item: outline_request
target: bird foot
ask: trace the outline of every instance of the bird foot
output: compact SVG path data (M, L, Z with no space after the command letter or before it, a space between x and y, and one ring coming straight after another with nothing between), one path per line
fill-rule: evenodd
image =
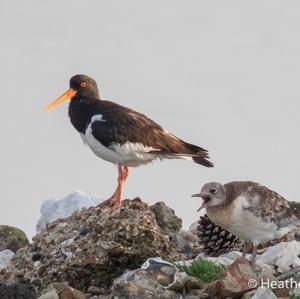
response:
M122 204L121 205L121 200L115 196L117 195L115 193L113 196L106 200L102 202L97 206L103 208L107 208L111 209L111 211L115 209L120 208Z

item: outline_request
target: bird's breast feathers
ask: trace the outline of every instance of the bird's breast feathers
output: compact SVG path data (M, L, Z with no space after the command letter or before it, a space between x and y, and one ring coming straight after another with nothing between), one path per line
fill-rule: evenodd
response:
M208 215L213 222L222 227L243 240L248 241L252 241L257 244L279 238L289 232L289 225L281 226L280 225L285 219L274 219L274 212L263 210L263 206L258 195L249 199L247 195L242 194L231 202L230 206L222 209L214 209L210 211L208 210ZM269 213L267 217L267 213Z

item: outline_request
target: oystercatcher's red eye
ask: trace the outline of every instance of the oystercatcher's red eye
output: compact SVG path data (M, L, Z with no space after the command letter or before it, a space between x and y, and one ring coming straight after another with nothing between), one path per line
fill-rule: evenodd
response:
M82 81L80 84L81 87L84 88L88 85L87 84L85 81Z

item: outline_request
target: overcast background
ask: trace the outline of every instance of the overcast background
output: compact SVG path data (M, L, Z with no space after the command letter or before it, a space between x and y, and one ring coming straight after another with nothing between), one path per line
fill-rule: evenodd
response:
M63 1L59 0L33 1L0 0L0 84L1 88L0 131L1 148L0 163L1 194L0 223L19 227L32 237L42 201L51 197L63 197L77 189L106 199L116 187L117 171L115 166L96 157L84 144L68 120L67 102L46 113L41 110L68 89L69 78L76 73L86 73L97 80L102 97L145 113L169 131L183 139L208 149L216 168L208 169L184 160L159 162L131 170L131 174L125 188L125 197L130 198L137 196L151 204L157 201L163 201L176 210L177 215L183 218L185 228L198 218L196 211L201 201L189 198L207 181L251 180L261 182L292 200L299 200L300 144L299 128L300 122L300 2L296 0L218 1L140 1L98 1Z

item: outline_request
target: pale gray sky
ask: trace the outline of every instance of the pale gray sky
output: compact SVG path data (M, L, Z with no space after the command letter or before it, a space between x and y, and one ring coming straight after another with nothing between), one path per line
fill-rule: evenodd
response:
M125 198L139 196L150 204L163 200L177 212L187 226L198 218L196 210L201 203L195 199L190 199L190 195L198 191L205 182L215 180L226 182L233 180L248 180L259 181L284 195L291 200L299 200L300 142L299 134L300 122L300 2L295 0L208 1L108 0L73 1L0 0L0 28L1 44L0 67L1 97L0 124L1 152L0 159L1 198L0 223L19 227L32 237L42 201L53 196L62 197L78 189L104 198L110 196L116 185L117 167L98 158L86 147L68 119L66 103L46 113L41 110L65 91L70 77L77 73L85 73L96 79L103 97L145 113L169 131L185 140L207 148L216 167L210 170L187 161L167 161L133 169L125 188Z

